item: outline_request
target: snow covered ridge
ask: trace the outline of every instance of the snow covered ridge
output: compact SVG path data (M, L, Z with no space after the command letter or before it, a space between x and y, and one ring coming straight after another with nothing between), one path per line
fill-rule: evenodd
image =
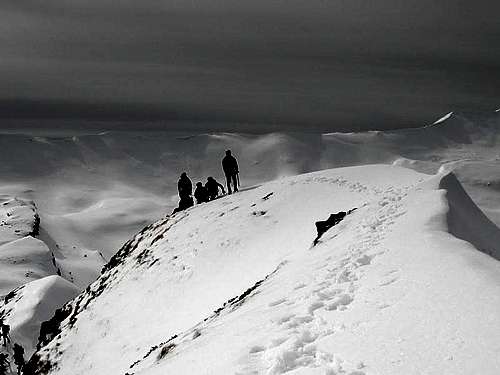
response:
M43 242L35 238L39 234L40 220L38 213L33 201L19 199L3 195L0 199L0 297L4 296L14 289L28 282L53 274L57 274L57 268L54 261L54 256Z
M321 171L280 180L191 209L148 226L125 244L105 268L100 278L43 324L38 351L32 356L25 374L323 374L498 374L500 370L500 333L497 328L500 314L500 261L500 233L469 199L453 175L426 175L396 166L371 165ZM356 208L323 236L314 247L315 221L324 220L332 213ZM465 223L472 217L476 223Z
M1 347L0 351L9 353L12 358L12 344L17 343L23 347L26 355L31 356L36 346L40 324L51 317L56 309L77 295L77 288L72 284L59 276L60 271L56 263L54 254L43 241L38 238L40 231L40 219L34 201L4 195L0 196L0 315L5 323L10 327L11 344Z

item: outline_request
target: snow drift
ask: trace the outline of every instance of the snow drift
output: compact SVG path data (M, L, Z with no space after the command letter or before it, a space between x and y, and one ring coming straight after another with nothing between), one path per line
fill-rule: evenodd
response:
M493 255L499 254L498 229L481 216L453 175L426 175L396 166L371 165L322 171L283 179L167 217L147 227L126 243L104 268L102 276L46 323L40 335L39 349L30 360L26 374L283 374L444 374L499 374L500 334L497 328L500 311L500 262L476 249L473 245ZM330 213L358 208L323 235L316 246L314 222L328 218ZM485 226L487 235L480 243L468 222L472 216Z
M478 249L490 255L500 261L500 231L498 227L490 221L478 207L474 203L466 193L461 185L453 174L449 174L441 179L439 187L446 190L447 198L449 206L447 217L448 231L457 237L468 241Z

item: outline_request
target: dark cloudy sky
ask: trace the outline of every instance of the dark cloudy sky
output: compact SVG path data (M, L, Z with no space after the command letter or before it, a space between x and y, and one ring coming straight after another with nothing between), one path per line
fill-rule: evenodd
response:
M67 124L90 120L118 121L121 127L127 127L125 120L134 120L133 127L145 120L160 120L161 125L175 127L179 122L205 128L227 123L237 130L260 129L269 124L282 129L323 129L395 128L425 124L452 110L491 110L500 107L500 1L468 0L114 0L1 0L0 5L0 127L17 122L11 119L70 119Z

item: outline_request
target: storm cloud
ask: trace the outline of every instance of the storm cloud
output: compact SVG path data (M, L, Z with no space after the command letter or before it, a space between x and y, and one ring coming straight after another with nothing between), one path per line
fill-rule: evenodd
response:
M185 124L198 129L231 127L235 130L262 131L266 129L341 130L396 128L423 125L452 110L492 110L500 106L500 30L498 1L430 0L388 1L342 0L276 0L272 1L188 0L120 0L3 0L0 5L0 75L2 82L0 90L0 126L7 127L21 119L60 119L97 121L130 120L130 125L120 121L120 128L138 127L142 121L169 127Z

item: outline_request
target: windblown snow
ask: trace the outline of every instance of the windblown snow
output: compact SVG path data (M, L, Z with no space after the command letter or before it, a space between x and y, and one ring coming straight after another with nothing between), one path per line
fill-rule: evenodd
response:
M40 348L32 358L26 374L144 374L367 374L500 374L500 261L500 231L474 205L453 174L427 175L397 166L370 165L358 167L340 168L285 178L166 217L147 227L126 243L105 268L101 277L57 314L42 330ZM346 211L357 208L322 236L318 244L313 246L316 235L314 223L340 211ZM475 226L488 226L488 235L478 239ZM467 223L470 217L478 221L474 224Z

